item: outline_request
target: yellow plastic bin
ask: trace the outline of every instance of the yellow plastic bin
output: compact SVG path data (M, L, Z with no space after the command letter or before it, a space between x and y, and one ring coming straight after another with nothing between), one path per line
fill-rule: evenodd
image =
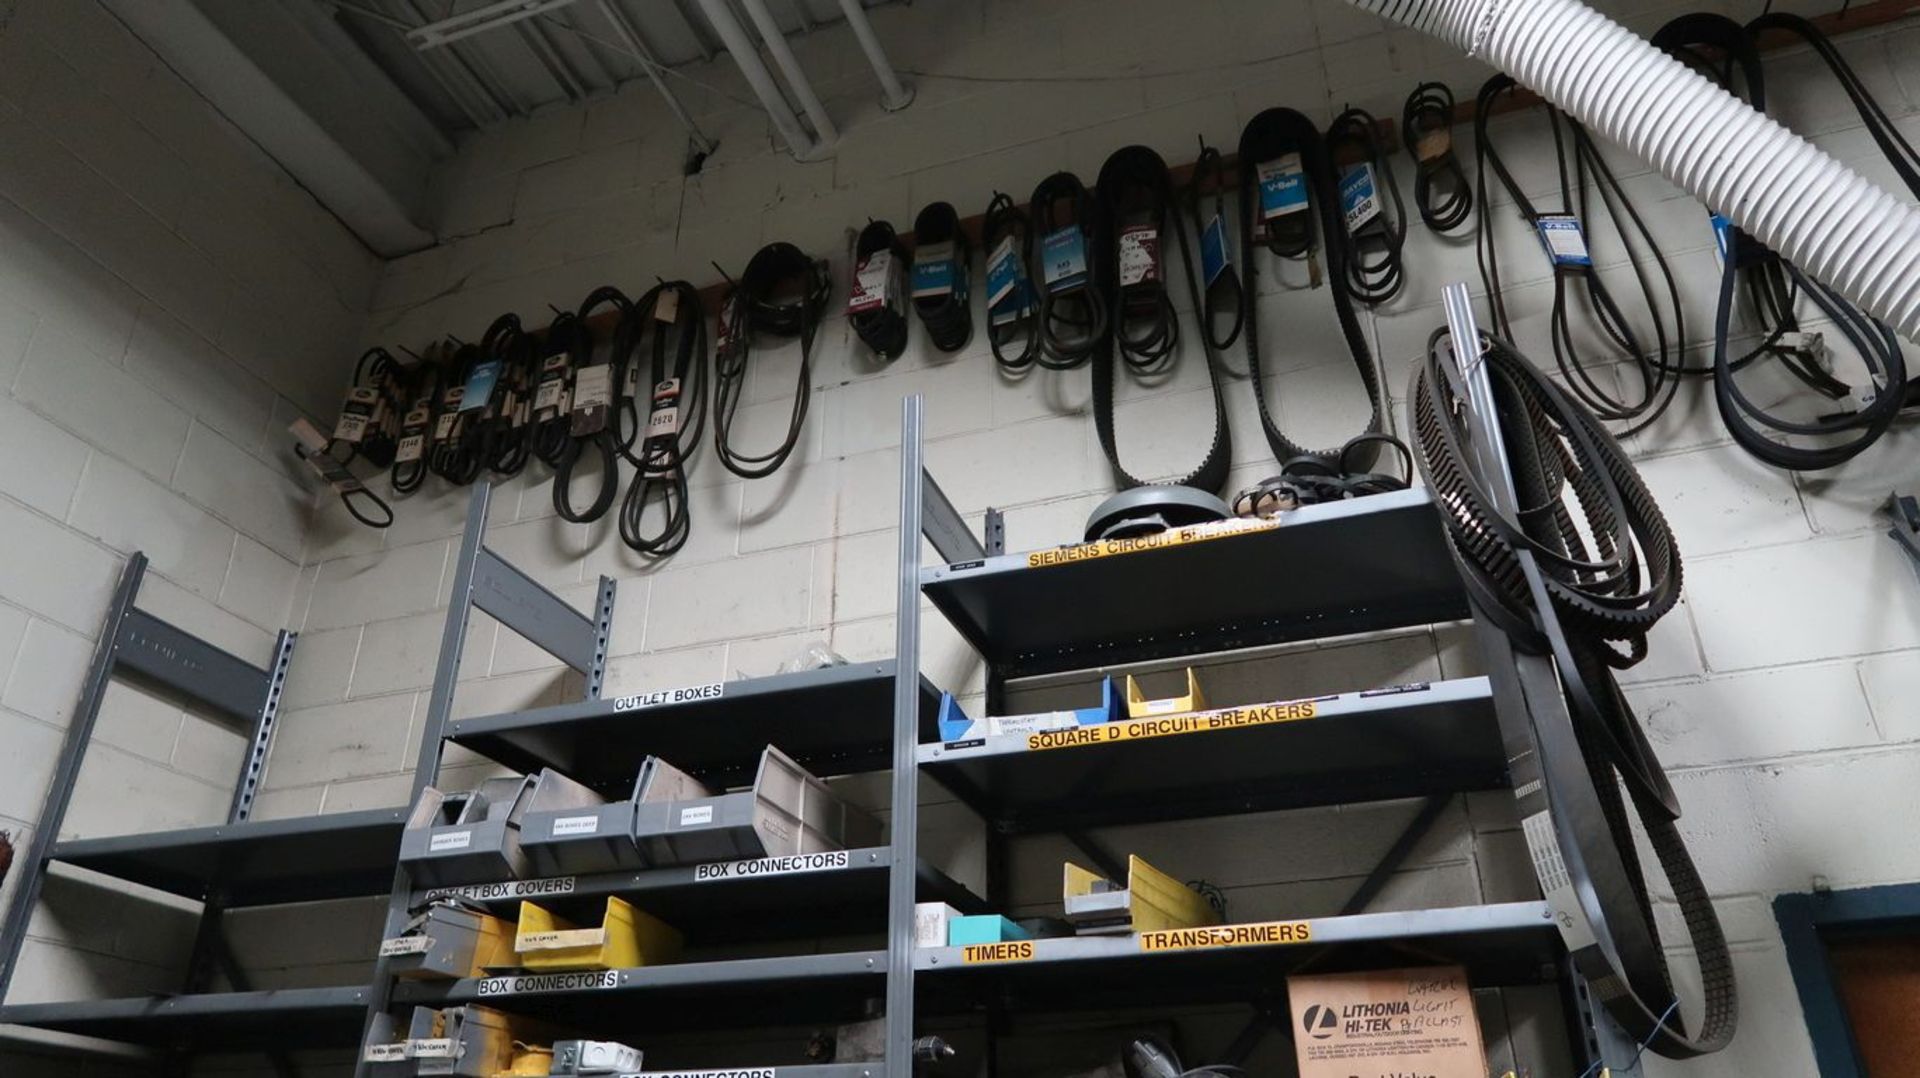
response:
M532 902L521 902L514 948L524 969L540 971L602 970L660 964L676 959L682 944L681 934L666 923L616 897L609 897L601 927L580 928Z

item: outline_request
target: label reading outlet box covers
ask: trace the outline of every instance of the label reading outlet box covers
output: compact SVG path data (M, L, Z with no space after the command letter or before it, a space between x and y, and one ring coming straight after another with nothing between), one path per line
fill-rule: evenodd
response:
M679 826L684 827L708 824L712 822L714 813L713 805L708 804L688 807L681 810L679 817Z
M550 834L555 837L592 834L597 833L599 818L595 815L586 815L582 816L560 817L554 819Z
M432 835L429 842L430 852L440 852L467 848L472 842L472 832L468 830L463 830L439 833Z
M1577 217L1570 214L1541 215L1537 220L1537 228L1545 250L1553 267L1589 267L1593 264Z
M428 891L424 900L431 901L443 898L454 897L477 901L485 901L571 894L575 891L576 877L568 877L506 881L437 889Z
M1262 221L1305 210L1308 206L1308 197L1300 154L1290 153L1273 160L1256 164L1260 198L1260 215Z
M1426 1078L1483 1078L1489 1072L1485 1049L1464 969L1452 966L1289 977L1287 985L1300 1078L1400 1078L1414 1074Z

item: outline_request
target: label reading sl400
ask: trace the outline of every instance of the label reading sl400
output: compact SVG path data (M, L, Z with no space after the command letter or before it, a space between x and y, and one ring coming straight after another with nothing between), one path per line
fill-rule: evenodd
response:
M1361 162L1347 167L1342 173L1339 185L1339 193L1348 234L1356 234L1381 214L1375 174L1371 163Z

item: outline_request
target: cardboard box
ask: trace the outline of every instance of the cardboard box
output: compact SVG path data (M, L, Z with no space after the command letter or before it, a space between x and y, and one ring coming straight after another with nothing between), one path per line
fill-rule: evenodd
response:
M1402 1078L1408 1074L1427 1078L1486 1078L1489 1066L1465 970L1452 966L1288 977L1288 991L1300 1078Z
M915 947L944 947L948 945L949 923L960 916L959 911L946 903L936 902L920 902L915 905Z

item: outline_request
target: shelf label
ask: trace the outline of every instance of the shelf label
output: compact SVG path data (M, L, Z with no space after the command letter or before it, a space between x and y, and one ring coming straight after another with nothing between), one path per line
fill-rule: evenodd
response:
M1281 525L1281 518L1257 519L1241 519L1237 518L1164 531L1139 537L1105 540L1032 552L1027 555L1027 568L1039 568L1089 560L1097 558L1171 547L1247 533L1276 529Z
M391 957L403 955L425 953L432 948L434 941L432 937L424 935L409 935L385 939L381 943L378 951L379 957Z
M963 947L962 961L967 964L994 963L1031 960L1035 953L1033 941L1023 940L984 944L967 945Z
M708 824L712 822L714 815L714 806L709 804L684 808L679 812L679 826L683 827Z
M620 986L620 974L618 970L531 975L518 975L484 978L479 981L478 995L482 997L521 994L610 989Z
M1315 718L1318 712L1317 700L1299 700L1286 702L1236 707L1162 718L1125 720L1029 734L1026 748L1031 751L1074 747L1304 720Z
M622 1078L776 1078L779 1069L770 1067L729 1070L648 1071L637 1072Z
M843 869L850 866L849 852L842 851L752 859L729 862L698 864L695 868L695 882L706 882L719 880L782 875Z
M470 846L472 839L472 830L461 830L435 834L431 836L429 843L430 852L439 852L453 850L464 849Z
M433 889L426 892L423 900L428 902L445 898L458 898L476 901L485 901L571 894L575 891L576 877L568 877L508 881Z
M514 945L516 952L539 950L557 950L604 945L607 940L607 928L602 927L567 929L516 934Z
M596 814L583 816L557 817L553 821L550 833L553 837L573 835L587 835L597 833L599 818Z
M1161 930L1136 934L1138 945L1143 952L1154 952L1252 946L1264 946L1309 943L1312 939L1311 923L1307 921L1276 921L1269 922Z
M422 1038L408 1041L405 1045L408 1057L415 1059L454 1059L458 1057L458 1044L454 1038Z
M370 1045L365 1046L362 1057L363 1061L371 1063L396 1062L404 1062L407 1057L408 1042L403 1041Z
M615 710L620 712L695 701L721 699L725 694L725 685L721 681L697 685L686 686L619 697L614 700Z

